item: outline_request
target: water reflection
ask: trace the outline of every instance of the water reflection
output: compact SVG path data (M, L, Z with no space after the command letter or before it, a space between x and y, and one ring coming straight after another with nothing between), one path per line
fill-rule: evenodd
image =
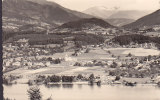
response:
M101 84L99 84L96 86L100 88L101 86Z
M73 88L73 84L62 84L62 87L65 88Z
M160 86L156 85L155 88L160 90Z
M96 87L101 88L101 84L89 84L88 86L92 89L94 89L94 87Z
M121 85L113 85L115 86L107 85L102 85L98 86L97 84L91 85L80 85L78 84L73 86L73 84L69 83L71 84L57 84L43 85L39 86L40 89L44 99L42 100L45 100L53 94L53 96L52 96L54 100L160 100L160 88L155 85L147 85L141 86L143 85L138 85L134 87L127 86ZM17 100L28 100L27 89L28 91L29 87L27 84L15 84L17 85L7 86L3 85L4 87L4 97L13 98L14 98ZM14 91L17 90L19 91Z
M82 88L82 84L78 84L78 88L81 89Z
M94 84L89 84L91 85L87 85L92 89L94 89L95 84L94 86Z
M48 88L60 88L61 86L61 84L45 84L45 87Z
M16 84L4 84L4 86L11 87Z

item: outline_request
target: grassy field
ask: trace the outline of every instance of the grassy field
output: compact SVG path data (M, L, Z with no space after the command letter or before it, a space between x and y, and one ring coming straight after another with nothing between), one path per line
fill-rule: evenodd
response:
M130 53L136 56L144 56L153 55L151 56L155 55L159 55L160 53L160 51L152 49L148 49L138 48L131 48L131 49L124 51L123 54L129 54Z
M160 51L159 50L151 49L137 48L113 48L109 49L104 49L107 50L111 51L111 53L115 54L113 55L125 56L123 55L128 55L130 53L135 56L144 56L153 55L151 56L155 55L159 55L160 53Z

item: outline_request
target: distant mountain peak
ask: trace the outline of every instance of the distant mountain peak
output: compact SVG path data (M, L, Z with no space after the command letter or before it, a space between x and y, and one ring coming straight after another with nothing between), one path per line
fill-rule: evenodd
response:
M84 13L92 15L96 17L105 19L109 17L111 15L117 11L118 10L114 8L116 7L110 8L103 6L97 6L89 8L82 12L84 12Z
M88 9L96 9L103 10L107 10L108 8L104 6L95 6L91 8Z
M87 9L88 10L93 10L91 9L98 10L117 10L118 7L114 7L110 8L105 6L95 6ZM86 11L86 10L85 9L85 11Z
M114 18L121 18L132 19L137 20L137 19L142 17L150 13L152 11L146 11L132 10L120 10L110 16L108 17L113 19Z

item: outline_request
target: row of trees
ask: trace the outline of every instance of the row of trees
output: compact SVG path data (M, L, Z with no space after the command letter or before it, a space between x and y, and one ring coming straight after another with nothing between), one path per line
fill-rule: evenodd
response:
M45 83L52 82L62 82L60 81L65 82L73 82L73 81L75 77L76 76L60 76L52 75L54 76L49 76L44 79L45 81ZM38 79L39 79L39 78L38 77Z
M74 40L70 40L70 41L74 41L77 45L81 45L96 44L102 43L104 42L104 38L102 36L93 34L79 33L74 34L72 33L55 33L47 35L45 33L47 32L43 31L42 32L30 31L26 31L12 32L14 31L10 32L4 31L2 33L3 39L2 37L3 41L9 40L7 39L15 37L22 38L26 38L26 36L29 40L29 44L31 45L40 44L38 45L51 44L63 44L64 40L63 42L63 37L68 37L73 36L74 38Z
M82 45L89 45L94 44L92 45L96 44L99 44L104 42L104 37L100 36L101 35L87 34L78 34L74 36L76 38L74 40L77 46Z
M3 42L9 39L10 38L11 38L17 35L21 35L34 34L44 34L46 32L44 31L39 32L33 31L17 31L19 32L15 31L2 31L2 38Z
M49 76L45 77L47 76L43 76L39 75L36 79L36 80L33 81L37 83L41 82L45 82L46 84L50 82L72 82L78 80L87 81L95 79L95 78L94 74L92 74L88 77L83 76L82 74L78 74L77 76L59 76L55 75ZM29 81L30 84L32 81Z
M126 35L118 36L112 39L112 41L121 45L128 45L133 42L134 43L142 44L143 43L149 43L153 42L153 43L157 44L158 47L160 44L160 37L151 37L137 34L133 34L131 35Z

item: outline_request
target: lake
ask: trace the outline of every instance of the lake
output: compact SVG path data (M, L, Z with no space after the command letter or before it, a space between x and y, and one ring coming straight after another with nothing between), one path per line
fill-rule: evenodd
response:
M58 85L50 85L46 86L44 85L40 85L39 87L43 96L43 100L45 100L49 97L52 96L53 100L160 100L160 88L157 87L152 85L138 85L134 87L130 87L119 85L113 85L115 86L107 85L103 85L99 86L95 85L94 86L84 85L66 85L68 84L62 85ZM17 85L7 86L3 85L4 89L4 97L7 97L11 99L22 100L28 100L28 97L27 90L31 87L26 84L15 84Z

